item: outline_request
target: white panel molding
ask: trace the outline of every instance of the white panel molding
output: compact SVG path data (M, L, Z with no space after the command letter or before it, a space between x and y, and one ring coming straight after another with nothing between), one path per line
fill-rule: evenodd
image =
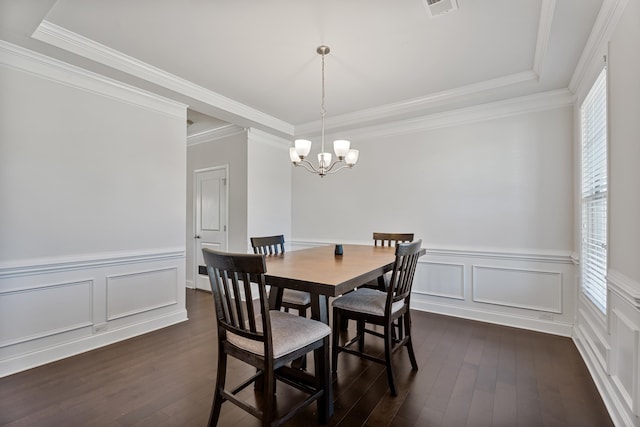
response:
M212 142L240 134L244 133L248 130L243 127L231 124L217 128L208 130L187 136L187 146L192 146L204 143Z
M412 289L412 294L433 296L453 299L464 300L465 298L465 268L464 264L426 261L419 261L419 265L420 267L416 273L416 279ZM421 286L419 279L425 276L425 270L430 270L432 266L435 270L448 267L456 269L458 274L458 281L452 286L448 286L451 290L451 292L444 292L441 285L437 290L429 287L430 277L423 280L427 282L426 286Z
M32 300L44 292L49 293L47 303L51 307L57 307L60 305L53 300L51 294L59 290L68 297L74 287L80 289L86 294L86 298L83 302L87 305L81 310L75 310L74 312L83 318L78 318L72 323L61 325L55 328L50 327L54 319L43 319L42 323L47 326L35 332L12 339L3 339L0 336L0 348L11 346L80 329L93 326L93 302L94 282L92 279L76 280L68 282L25 287L18 289L7 291L0 291L0 307L5 306L3 300L9 301L12 297L17 298L28 296ZM22 327L17 320L11 318L9 307L5 307L0 310L3 315L2 321L13 328ZM22 304L13 303L11 305L17 306ZM42 313L34 313L37 315L42 315ZM64 315L70 315L67 311ZM86 316L81 312L84 311Z
M91 336L63 343L11 358L0 360L0 378L38 366L88 351L163 328L188 320L186 309L181 310L163 315Z
M532 318L511 313L502 313L483 309L476 307L465 306L427 300L417 295L411 300L411 308L414 309L449 316L453 316L478 321L541 332L568 337L572 336L573 325L563 322Z
M186 118L186 105L100 75L12 44L0 39L0 63L4 66L34 75L44 79L69 86L122 102L183 120Z
M582 318L585 324L579 323L577 327L580 331L581 335L590 348L590 351L594 358L598 363L601 370L608 373L610 372L611 348L608 341L600 332L600 330L604 331L607 325L601 325L600 329L596 326L593 322L594 318L582 307L578 311ZM604 354L599 349L601 346L604 350Z
M477 302L499 305L560 314L562 313L562 274L559 272L536 270L517 268L507 268L501 267L472 265L472 301ZM517 274L524 275L551 276L557 279L554 284L556 288L555 293L548 295L553 297L552 299L555 304L542 305L528 304L521 302L504 299L482 297L478 296L494 285L495 281L483 282L480 278L480 273L483 272L492 272L503 273L512 275ZM550 292L554 289L546 289ZM498 290L492 292L496 294Z
M184 258L185 254L184 248L129 252L124 252L93 254L81 256L42 258L27 260L21 260L8 263L0 264L0 280L16 277L41 274L48 274L57 272L116 266L135 263L163 261Z
M226 97L132 57L127 55L45 20L43 20L31 36L36 39L132 75L158 85L239 116L256 122L289 135L293 135L293 126L288 123Z
M582 328L578 327L574 339L577 348L588 369L591 376L595 383L615 426L632 426L636 424L632 419L615 391L609 376L601 367L598 363L594 363L598 358L590 346L584 343L589 341ZM637 417L633 418L637 421Z
M573 265L573 261L571 257L571 251L549 251L541 250L536 252L524 250L510 249L501 249L477 247L424 247L427 255L462 258L476 258L502 260L524 262L549 263L568 264ZM309 238L292 238L289 242L305 247L335 244L335 240L328 240ZM349 244L372 245L372 240L343 240L342 244ZM423 256L419 262L425 262Z
M608 285L610 291L614 292L621 297L633 307L640 310L640 283L615 270L610 269L608 272L606 277Z
M107 322L177 304L177 289L178 267L169 267L167 268L153 269L106 276ZM136 301L136 297L141 295L145 297ZM136 302L144 303L136 306ZM126 305L126 309L122 308ZM117 294L122 291L120 295Z
M427 254L431 255L489 259L527 262L550 263L569 264L573 264L569 251L548 251L532 252L515 250L507 251L479 248L427 248Z
M614 309L611 312L613 330L612 335L613 342L612 347L613 351L611 369L611 379L619 394L628 408L637 416L638 412L638 351L640 331L620 310ZM622 346L631 344L632 347L630 361L632 366L627 366L631 371L624 371L625 366L621 366L620 362ZM625 327L632 336L632 340L625 340L621 339L622 332L621 327ZM625 384L625 379L631 382L631 391Z

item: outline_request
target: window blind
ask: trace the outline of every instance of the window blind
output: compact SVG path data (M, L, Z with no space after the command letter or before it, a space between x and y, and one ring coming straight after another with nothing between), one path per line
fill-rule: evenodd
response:
M607 122L606 69L604 67L581 106L581 132L582 154L581 161L582 177L581 181L582 219L582 240L581 257L582 289L585 294L602 312L606 314L607 300L607 286L606 282L607 260Z

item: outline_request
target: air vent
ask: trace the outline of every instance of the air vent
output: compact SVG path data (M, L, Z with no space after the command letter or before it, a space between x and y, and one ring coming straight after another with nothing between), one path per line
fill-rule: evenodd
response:
M428 12L431 17L441 16L450 12L458 9L458 0L423 0L426 8Z

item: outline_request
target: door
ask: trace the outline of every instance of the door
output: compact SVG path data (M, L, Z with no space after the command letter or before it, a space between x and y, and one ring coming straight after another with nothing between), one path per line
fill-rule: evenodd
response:
M211 291L209 280L205 270L201 268L204 264L202 249L208 248L225 251L227 250L227 202L228 198L227 191L227 166L194 171L195 197L195 205L194 209L195 219L195 233L194 237L195 243L194 270L195 284L196 288Z

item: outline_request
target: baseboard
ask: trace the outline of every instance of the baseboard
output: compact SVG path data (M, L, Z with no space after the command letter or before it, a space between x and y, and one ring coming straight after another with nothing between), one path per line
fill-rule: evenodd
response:
M411 308L416 310L439 314L506 326L563 336L572 337L573 325L569 324L525 317L512 314L505 314L473 308L459 306L448 304L438 304L426 301L418 300L412 297Z
M600 367L595 356L589 346L585 344L586 336L585 338L579 328L576 328L575 334L573 340L596 386L612 420L615 426L622 427L638 426L638 419L632 420L625 409L625 405L618 399L614 389L609 380L610 378Z
M69 342L64 343L8 359L0 361L0 378L22 371L59 360L85 352L166 327L188 320L187 311L183 309L163 316L117 329Z

